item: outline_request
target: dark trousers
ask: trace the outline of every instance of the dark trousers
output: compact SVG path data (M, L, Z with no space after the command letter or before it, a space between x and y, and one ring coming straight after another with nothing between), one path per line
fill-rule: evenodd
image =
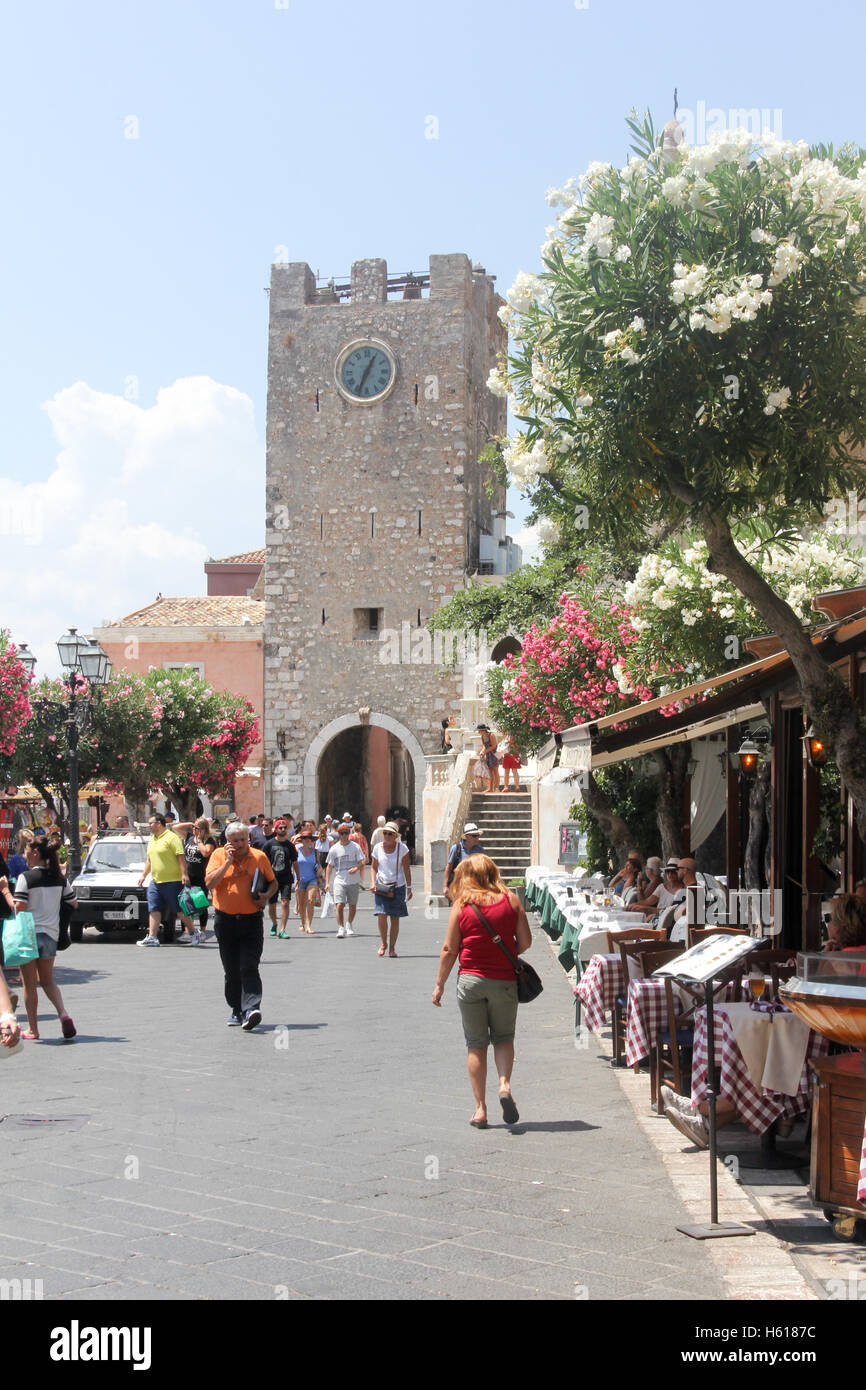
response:
M234 1014L242 1014L261 1006L262 986L259 968L263 947L263 915L261 911L251 914L231 915L216 911L214 926L225 976L225 999Z

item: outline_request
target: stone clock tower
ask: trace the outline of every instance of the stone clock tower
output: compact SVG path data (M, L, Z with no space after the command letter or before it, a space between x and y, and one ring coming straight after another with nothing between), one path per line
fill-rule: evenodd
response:
M504 488L488 496L489 469L477 461L488 436L505 432L505 404L487 390L487 375L507 346L492 277L461 254L430 256L429 275L390 277L384 259L355 262L349 284L319 288L307 263L275 264L271 277L267 409L267 554L265 576L265 748L269 809L316 817L348 811L366 824L394 803L407 806L420 844L425 755L439 751L439 720L458 709L463 687L461 668L436 660L424 627L438 604L461 588L503 532Z

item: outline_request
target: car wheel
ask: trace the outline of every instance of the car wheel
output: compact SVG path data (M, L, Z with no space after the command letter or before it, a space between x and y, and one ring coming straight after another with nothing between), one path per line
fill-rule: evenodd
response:
M80 943L83 938L84 923L71 923L69 926L69 935L71 943Z

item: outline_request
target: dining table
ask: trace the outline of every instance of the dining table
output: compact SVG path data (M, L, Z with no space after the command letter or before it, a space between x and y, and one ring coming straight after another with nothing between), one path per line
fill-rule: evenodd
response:
M583 1007L586 1025L597 1032L604 1026L607 1012L614 1008L616 998L624 992L624 974L621 957L617 954L596 954L592 958L573 991Z
M829 1043L826 1037L809 1029L806 1024L782 1005L718 1002L713 1009L716 1064L719 1069L718 1093L734 1104L744 1125L755 1134L764 1134L777 1119L794 1119L807 1109L809 1101L809 1082L806 1059L827 1055ZM707 1042L706 1007L695 1011L695 1032L692 1068L692 1101L695 1106L707 1096Z

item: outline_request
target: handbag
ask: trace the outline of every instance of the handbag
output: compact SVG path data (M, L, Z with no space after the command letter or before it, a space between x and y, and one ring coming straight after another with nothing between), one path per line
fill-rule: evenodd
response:
M57 945L57 952L65 951L70 946L70 933L69 929L72 912L72 908L67 900L61 898L61 902L59 912L59 931Z
M13 918L4 922L2 934L4 962L6 967L14 967L29 963L38 959L38 949L36 937L35 919L30 911L21 911Z
M476 914L495 943L506 956L514 967L517 974L517 991L519 1003L532 1002L543 990L543 984L535 969L527 962L519 960L504 944L500 936L495 932L480 909L473 903L468 904Z

